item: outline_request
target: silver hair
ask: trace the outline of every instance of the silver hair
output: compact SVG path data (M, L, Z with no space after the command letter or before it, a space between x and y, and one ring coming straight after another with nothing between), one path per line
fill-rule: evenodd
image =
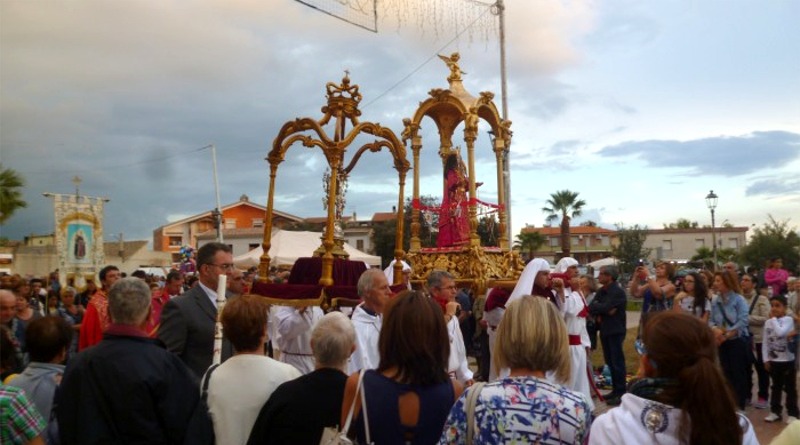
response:
M109 291L108 298L108 311L114 323L136 326L140 325L146 318L150 312L151 296L151 292L147 283L137 278L131 277L120 279L113 284Z
M373 289L374 285L375 279L379 274L382 275L384 274L382 270L378 269L368 269L363 272L359 278L357 285L357 291L359 296L363 298L369 291Z
M454 279L453 275L446 271L438 270L434 270L427 276L427 285L429 289L436 287L441 287L442 281L444 279L449 279L453 280Z
M311 343L314 357L318 368L334 368L344 370L355 343L355 331L351 320L340 312L330 312L322 317L313 329L311 337Z

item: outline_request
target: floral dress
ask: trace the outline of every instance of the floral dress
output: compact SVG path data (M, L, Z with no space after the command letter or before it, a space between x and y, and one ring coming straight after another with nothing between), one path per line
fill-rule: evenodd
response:
M474 444L583 444L587 442L592 415L587 402L582 394L545 380L530 376L517 376L486 384L477 399L475 410L475 431ZM457 401L451 410L445 425L439 444L466 444L467 419L466 412L466 400L470 391L466 391Z

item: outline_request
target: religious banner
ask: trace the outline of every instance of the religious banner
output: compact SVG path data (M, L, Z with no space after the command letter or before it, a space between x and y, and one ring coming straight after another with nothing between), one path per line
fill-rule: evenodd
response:
M52 194L54 202L55 226L55 242L59 268L59 279L62 286L66 285L81 288L85 285L87 279L95 279L95 275L104 266L103 229L103 211L105 198L91 197L74 194Z

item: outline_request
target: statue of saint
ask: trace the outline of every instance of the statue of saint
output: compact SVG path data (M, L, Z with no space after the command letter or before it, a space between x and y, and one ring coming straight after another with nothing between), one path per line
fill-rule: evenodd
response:
M447 156L445 163L444 174L445 184L438 224L439 224L439 232L437 240L437 247L450 247L463 245L469 242L470 229L469 224L468 190L469 184L465 166L458 153L454 152Z

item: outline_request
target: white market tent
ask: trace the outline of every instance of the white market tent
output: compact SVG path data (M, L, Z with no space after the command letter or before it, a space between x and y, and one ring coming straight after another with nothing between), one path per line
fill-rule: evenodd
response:
M299 258L312 256L313 252L321 245L322 232L294 231L281 230L273 233L271 240L271 245L269 253L271 259L270 266L292 265ZM355 248L346 242L343 249L350 255L349 260L354 261L362 261L371 267L381 267L381 257L367 254ZM234 258L234 263L237 268L246 269L258 265L264 249L260 246L247 253Z
M601 267L606 266L617 265L618 261L615 257L608 257L588 263L586 266L590 266L596 270Z

